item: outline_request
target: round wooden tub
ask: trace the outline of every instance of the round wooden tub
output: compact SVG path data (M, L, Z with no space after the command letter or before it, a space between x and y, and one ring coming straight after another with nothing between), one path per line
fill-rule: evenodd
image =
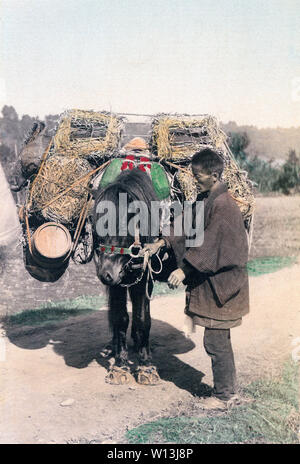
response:
M34 233L32 237L32 256L35 262L40 266L47 269L60 268L65 264L69 257L72 244L71 236L67 228L61 224L53 222L48 222L41 225Z

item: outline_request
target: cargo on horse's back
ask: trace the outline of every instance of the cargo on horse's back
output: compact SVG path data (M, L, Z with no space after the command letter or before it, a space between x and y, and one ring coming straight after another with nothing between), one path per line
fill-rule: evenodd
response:
M132 301L132 323L131 334L138 356L138 367L135 372L138 383L149 384L155 384L160 380L156 368L152 364L149 343L149 336L151 324L150 307L150 297L153 287L153 279L166 280L171 271L176 268L174 256L166 254L162 249L158 256L154 256L148 261L146 256L141 253L142 248L145 243L153 242L158 235L153 236L151 228L151 202L159 202L150 175L136 167L130 170L125 170L111 183L104 188L99 190L95 200L94 218L95 240L95 260L98 279L108 286L109 302L109 319L113 334L112 343L107 351L115 357L115 364L108 373L107 380L111 383L117 384L128 383L132 378L129 367L128 352L126 340L126 334L129 323L129 318L127 310L127 288ZM138 225L134 213L134 202L143 205ZM111 220L113 215L114 230L107 228L110 233L105 233L103 225L105 221L101 223L104 219ZM122 204L122 196L126 195L127 207Z
M13 186L11 184L11 190L18 192L23 188L30 178L36 174L38 170L44 153L51 140L51 136L48 134L46 126L43 122L37 121L33 126L29 135L26 140L22 149L19 155L19 161L16 167L16 173Z

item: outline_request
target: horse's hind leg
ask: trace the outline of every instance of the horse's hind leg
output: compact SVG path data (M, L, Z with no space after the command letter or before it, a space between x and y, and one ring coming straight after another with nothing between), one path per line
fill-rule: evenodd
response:
M127 292L126 288L120 287L109 287L109 320L110 326L113 332L112 347L113 353L115 357L115 362L107 374L106 381L113 384L126 384L135 380L130 373L130 369L128 363L128 353L126 340L126 336L129 320L126 304L127 296Z
M138 353L138 359L139 365L136 372L138 384L139 383L146 385L156 385L160 380L156 367L152 365L152 361L149 342L149 337L151 325L150 308L150 302L146 296L145 287L145 283L141 283L130 287L130 295L132 302L132 325L131 336L134 342L135 348ZM152 292L152 284L150 284L149 292Z

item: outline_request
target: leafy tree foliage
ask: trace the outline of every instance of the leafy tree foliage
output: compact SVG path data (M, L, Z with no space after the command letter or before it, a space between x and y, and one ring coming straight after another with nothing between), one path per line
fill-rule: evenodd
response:
M231 150L234 154L237 161L241 166L245 163L247 156L246 150L250 142L250 141L246 132L240 133L233 132L228 134L230 139L230 146Z
M275 189L280 190L285 194L289 194L293 192L300 192L300 158L296 154L295 150L290 150L288 156L287 160L282 167L280 174L275 184Z
M297 155L295 150L290 150L286 161L282 166L274 165L273 160L266 161L256 156L250 158L248 155L246 150L250 141L246 133L234 133L230 133L230 140L229 145L240 167L248 172L250 179L255 182L257 189L261 192L266 192L277 191L286 194L294 193L300 191L300 159Z

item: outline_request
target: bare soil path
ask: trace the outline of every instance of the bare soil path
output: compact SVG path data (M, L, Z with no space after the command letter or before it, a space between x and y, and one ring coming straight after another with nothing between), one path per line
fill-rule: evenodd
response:
M0 443L20 443L113 442L122 442L126 430L164 414L176 414L181 411L193 411L198 398L212 383L210 362L202 346L203 329L199 328L190 340L182 334L184 297L183 293L176 296L158 297L152 303L152 317L151 342L154 361L158 368L162 381L159 385L150 387L138 385L114 386L105 383L105 375L108 362L99 355L100 351L110 339L105 308L82 316L42 326L2 327L0 341L2 349L0 361ZM243 325L231 331L236 360L239 381L242 386L263 375L276 373L279 365L287 356L291 356L293 340L300 336L300 263L270 274L250 278L251 313L243 319Z

